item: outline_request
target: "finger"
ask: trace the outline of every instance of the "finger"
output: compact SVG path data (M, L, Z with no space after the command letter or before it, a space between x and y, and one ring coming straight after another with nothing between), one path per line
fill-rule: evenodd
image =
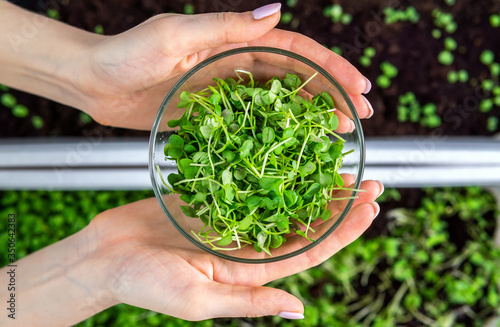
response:
M345 59L313 40L301 34L277 29L274 29L260 38L250 42L249 45L271 46L291 51L301 55L313 61L320 66L326 69L343 87L349 94L360 94L369 91L369 82L356 68Z
M179 33L175 40L168 40L166 41L178 43L175 46L185 51L184 55L196 53L208 49L220 47L232 43L241 43L250 41L260 37L268 32L279 22L280 16L279 11L282 4L276 3L256 9L252 12L237 13L231 12L213 13L194 15L179 15L178 18Z
M196 287L195 303L193 303L191 313L188 317L184 317L184 319L193 320L202 320L211 318L228 317L254 317L274 315L279 315L294 314L296 318L301 318L304 311L303 304L295 297L284 291L268 287L260 286L251 287L225 284L212 281Z
M321 263L358 238L370 225L381 209L378 204L374 202L369 203L363 203L353 207L344 220L334 232L319 244L310 250L291 259L281 261L267 264L264 270L269 280L285 277L315 266ZM294 249L299 249L311 243L302 236L297 235L287 240L285 244L287 252ZM325 229L331 228L331 224L323 224L317 228L317 233L323 234ZM332 222L337 221L333 217Z
M384 190L383 184L379 181L367 180L369 181L363 181L360 186L361 191L357 193L357 197L354 202L353 206L363 203L368 202L372 202L382 194ZM346 199L344 200L335 200L330 202L327 209L330 209L334 215L343 210L347 204L347 203L350 200ZM352 191L348 190L341 190L334 194L333 193L333 198L346 198L352 196ZM349 188L355 187L354 185L350 185Z

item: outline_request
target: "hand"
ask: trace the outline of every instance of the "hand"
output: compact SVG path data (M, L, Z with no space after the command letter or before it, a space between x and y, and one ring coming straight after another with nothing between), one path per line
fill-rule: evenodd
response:
M384 190L380 183L372 181L364 181L360 187L367 192L362 192L344 222L324 241L312 249L291 259L267 264L242 264L224 260L207 253L195 246L182 236L170 223L154 198L141 201L113 209L100 214L87 226L87 231L95 241L96 249L93 256L97 261L94 267L96 285L90 289L100 289L102 294L108 294L105 303L117 303L122 302L188 320L199 320L217 317L251 317L292 313L300 316L303 312L303 305L297 298L281 290L260 286L266 283L301 271L319 264L356 239L367 229L378 212L379 206L372 201ZM285 244L305 241L301 236L291 236ZM338 210L336 206L332 206L333 214L337 214Z
M96 120L102 124L135 129L150 129L160 104L168 91L183 73L201 61L212 55L231 48L249 45L271 46L286 49L307 57L326 69L342 84L356 107L361 118L368 118L374 112L361 94L369 91L369 83L349 62L306 36L273 28L279 21L279 11L260 19L254 19L252 12L238 13L219 13L196 15L163 14L155 16L134 28L116 36L96 36L93 44L64 69L68 76L64 79L75 81L72 89L81 92L73 106L86 111ZM349 121L341 119L341 129L343 121L349 125Z

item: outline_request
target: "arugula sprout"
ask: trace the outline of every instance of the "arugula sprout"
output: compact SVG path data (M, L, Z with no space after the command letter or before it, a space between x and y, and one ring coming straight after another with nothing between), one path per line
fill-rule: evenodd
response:
M200 241L210 245L214 249L238 249L246 245L253 245L257 252L264 251L271 256L270 248L276 248L286 241L285 235L293 232L313 241L309 234L314 231L311 225L316 219L328 220L333 215L327 207L328 202L334 200L333 192L343 189L343 182L338 170L342 166L344 139L335 133L339 123L332 98L326 91L311 98L301 90L317 73L303 83L297 75L289 74L283 79L275 77L263 84L256 82L250 72L235 69L236 78L214 78L215 84L195 93L181 92L178 107L186 109L181 118L167 122L170 127L179 127L177 134L171 135L164 151L167 160L176 160L179 172L168 175L165 187L178 194L186 204L180 208L186 216L200 219L206 226L198 233L193 233ZM236 244L230 248L224 247L230 244Z

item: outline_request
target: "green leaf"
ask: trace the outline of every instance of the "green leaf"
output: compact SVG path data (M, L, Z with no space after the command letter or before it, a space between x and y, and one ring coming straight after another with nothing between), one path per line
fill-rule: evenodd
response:
M253 149L254 145L253 141L251 139L247 139L243 144L240 149L240 155L243 159L244 158L250 155L250 151Z
M217 241L217 244L220 246L225 246L231 244L232 240L232 234L230 233L227 234L221 237L221 239Z
M174 134L169 137L169 143L170 143L172 147L182 148L184 145L184 140L179 136L175 134Z
M230 171L226 169L222 173L222 183L223 185L230 184L232 181L232 175L231 171Z
M236 169L238 170L235 170L234 174L234 178L237 180L242 180L247 176L247 172L246 171L241 169Z
M293 90L300 86L302 82L301 82L300 78L296 75L295 74L287 73L285 78L283 82L284 82L285 86L290 89Z
M188 91L185 91L181 92L181 93L179 97L182 101L190 101L190 93Z
M298 171L301 177L304 177L311 174L316 170L316 165L312 162L310 161L299 167Z
M253 195L249 197L246 200L247 207L248 207L250 211L252 211L259 206L260 200L261 202L261 197L259 196Z
M263 177L259 179L259 185L262 189L267 190L272 190L275 182L276 182L276 179L267 177Z
M242 231L244 231L248 229L253 221L253 219L251 215L249 215L244 218L244 219L239 222L239 226L238 229Z
M201 134L207 139L209 139L212 134L213 130L212 126L206 125L202 126L201 125L200 130Z
M319 177L320 183L321 185L326 187L333 186L332 184L333 184L334 177L332 173L326 173L320 172Z
M181 158L184 154L183 150L181 148L175 147L171 147L168 151L168 155L174 159L176 159Z
M282 87L281 83L278 79L274 79L276 80L273 80L270 90L272 93L277 94L278 94Z
M321 186L320 183L313 183L307 190L303 197L306 200L310 200L321 190Z
M321 98L325 101L329 108L332 109L335 107L334 102L331 96L326 92L322 92L321 94Z
M274 131L273 129L269 127L265 127L262 131L262 139L263 143L270 143L274 141L275 135Z
M182 212L188 217L197 218L195 210L192 207L188 206L180 206Z
M227 184L223 186L224 191L225 195L225 200L228 202L232 202L234 198L235 194L235 192L233 188L230 184Z

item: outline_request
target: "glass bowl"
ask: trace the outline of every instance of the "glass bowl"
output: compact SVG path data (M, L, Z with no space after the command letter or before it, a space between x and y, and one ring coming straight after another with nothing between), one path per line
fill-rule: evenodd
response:
M347 94L336 80L323 68L303 56L281 49L266 47L243 47L229 50L215 55L198 64L183 75L167 94L159 109L151 133L149 149L149 169L155 194L166 216L184 237L205 251L225 259L245 263L266 263L290 258L309 250L321 243L340 225L352 206L362 179L365 158L364 141L361 124L354 107ZM344 179L349 179L350 189L342 192L345 200L336 201L336 212L330 219L314 224L312 228L307 230L307 236L311 241L293 232L283 236L287 239L278 247L259 252L252 246L243 246L234 238L231 244L220 246L213 242L208 244L198 233L206 226L201 219L188 217L180 207L186 205L179 195L171 191L167 176L172 173L178 173L176 161L166 156L164 150L171 136L177 133L175 128L169 128L168 120L180 118L185 110L177 108L182 91L198 92L210 85L215 86L214 77L225 79L230 77L236 79L243 74L246 79L250 71L255 81L265 82L274 77L285 78L287 73L294 73L304 82L317 73L304 87L304 92L315 95L326 91L333 99L336 109L340 110L355 123L354 132L339 134L345 140L343 153L354 150L344 157L342 166L339 170ZM241 215L238 220L246 216L242 213L235 213Z

